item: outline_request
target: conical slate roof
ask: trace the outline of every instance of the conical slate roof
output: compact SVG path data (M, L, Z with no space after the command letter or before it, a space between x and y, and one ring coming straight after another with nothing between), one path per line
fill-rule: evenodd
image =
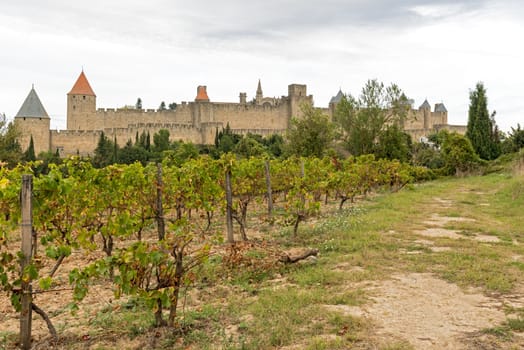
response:
M344 95L341 90L342 89L340 89L336 96L333 96L330 101L330 104L335 103L335 104L340 102L342 99Z
M435 112L439 112L446 113L447 111L447 110L444 104L443 103L440 103L436 104L435 108Z
M419 108L420 109L431 109L431 107L428 101L427 100L426 98L424 102Z
M49 117L33 86L21 107L16 116L17 117L30 117L45 118L49 118Z
M82 71L76 82L71 90L68 94L81 95L83 95L96 96L89 83L83 71Z

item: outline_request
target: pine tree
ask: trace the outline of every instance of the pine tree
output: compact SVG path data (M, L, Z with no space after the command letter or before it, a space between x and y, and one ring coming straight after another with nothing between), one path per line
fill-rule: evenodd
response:
M410 105L406 96L398 86L394 84L387 86L377 80L369 80L362 89L361 95L358 98L351 95L343 95L341 101L337 104L333 118L335 125L346 150L355 156L374 153L381 136L390 125L397 125L401 129L408 114Z
M498 134L498 130L494 118L495 112L490 116L489 111L488 113L486 90L482 82L478 82L474 90L470 92L470 103L468 115L468 120L466 136L470 141L476 153L483 159L488 160L497 158L500 153L500 142Z

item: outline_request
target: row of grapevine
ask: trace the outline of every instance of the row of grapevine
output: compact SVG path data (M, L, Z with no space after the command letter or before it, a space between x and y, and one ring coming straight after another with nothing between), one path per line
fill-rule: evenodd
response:
M19 195L22 174L31 172L31 164L11 169L0 168L0 281L2 289L10 294L13 306L20 309L20 284L33 281L34 293L44 293L61 287L56 275L65 260L75 252L93 256L89 265L72 269L68 275L74 298L78 302L86 296L90 285L100 279L111 281L116 296L130 295L139 297L154 310L158 326L166 324L172 326L176 323L179 292L196 278L192 270L207 259L213 246L224 242L223 217L228 212L238 224L241 238L247 240L246 230L250 205L255 201L261 203L270 198L268 217L275 215L270 208L274 201L279 207L278 215L289 217L296 236L299 223L320 210L322 196L340 200L340 207L347 201L382 186L396 190L408 183L428 175L424 170L393 161L377 160L371 157L350 158L346 160L326 159L308 159L266 160L258 158L239 160L228 154L218 161L203 157L175 166L168 163L143 166L138 163L130 165L114 165L99 169L92 168L91 164L72 158L60 166L51 165L48 174L35 177L33 193L33 234L35 238L31 261L20 274L19 256L13 246L20 219L20 206ZM231 203L226 202L226 173L231 176ZM170 311L166 322L163 317L165 307ZM42 310L33 303L33 310Z

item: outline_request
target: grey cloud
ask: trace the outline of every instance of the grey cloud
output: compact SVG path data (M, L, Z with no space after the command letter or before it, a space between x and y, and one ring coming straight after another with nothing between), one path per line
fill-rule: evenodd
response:
M147 2L140 0L118 1L93 0L88 3L63 0L49 0L45 2L29 0L22 2L9 2L2 7L5 14L21 18L44 31L69 35L76 38L134 43L138 45L165 45L181 49L200 48L208 50L259 50L271 55L271 48L279 50L305 44L297 40L318 33L350 38L356 32L366 30L393 32L413 28L446 18L425 18L412 10L415 6L454 5L459 10L449 16L475 12L492 3L487 0L344 0L268 0L264 1L216 0L185 1L179 0L159 0Z
M199 28L206 35L217 37L223 36L229 39L234 33L241 37L245 28L249 28L251 32L259 32L263 37L264 31L270 30L274 32L307 32L321 28L338 27L402 27L420 24L422 18L409 9L415 6L428 5L437 5L441 6L446 4L459 5L463 12L471 11L484 7L485 1L470 0L458 1L447 0L443 1L415 0L346 1L340 0L314 1L303 1L291 0L283 1L269 0L262 5L258 3L242 7L238 1L214 2L201 13ZM213 25L206 26L205 22L210 16L223 18L218 27ZM197 14L201 9L194 9Z
M422 18L410 10L413 6L457 4L466 12L483 7L487 1L469 0L456 1L450 0L437 1L433 0L325 0L321 1L281 0L252 1L228 0L175 1L161 0L147 2L135 0L129 1L111 1L95 0L88 2L75 2L64 0L50 0L45 2L31 0L22 2L9 2L3 5L3 13L28 19L32 22L59 31L70 31L77 35L95 35L99 32L103 32L107 35L125 35L131 38L145 38L160 30L166 40L183 36L198 39L252 39L263 38L278 39L280 33L305 33L324 28L339 27L388 27L399 28L420 24Z

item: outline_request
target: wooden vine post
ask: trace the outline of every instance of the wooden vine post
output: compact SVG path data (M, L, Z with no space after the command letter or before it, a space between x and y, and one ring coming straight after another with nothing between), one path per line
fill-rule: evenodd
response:
M301 159L300 168L300 185L299 192L300 194L301 208L297 214L297 216L293 231L293 236L296 238L298 232L298 228L300 221L305 219L306 215L305 214L305 210L306 200L303 191L305 172L305 166L304 159Z
M226 169L225 175L226 209L226 213L227 235L227 239L230 244L234 243L233 228L232 198L231 173L231 166Z
M21 285L21 301L20 328L20 347L25 350L31 348L32 304L32 290L31 281L26 279L24 275L25 267L30 264L33 250L32 243L33 242L32 235L32 175L23 175L22 179L21 200L21 212L22 216L21 231L22 238L21 243L21 250L22 254L21 263L21 273L23 277Z
M163 181L162 164L157 162L157 186L156 209L156 215L157 225L158 237L159 241L163 240L165 236L165 223L163 209L162 195L163 189Z
M269 160L265 160L265 174L267 191L268 209L268 215L271 220L273 209L273 205L272 190L271 186L270 167Z
M305 174L305 164L304 159L301 159L300 168L300 175L302 183L304 180ZM301 197L302 205L304 208L305 204L305 197L301 190ZM303 182L302 184L301 187L303 186Z

